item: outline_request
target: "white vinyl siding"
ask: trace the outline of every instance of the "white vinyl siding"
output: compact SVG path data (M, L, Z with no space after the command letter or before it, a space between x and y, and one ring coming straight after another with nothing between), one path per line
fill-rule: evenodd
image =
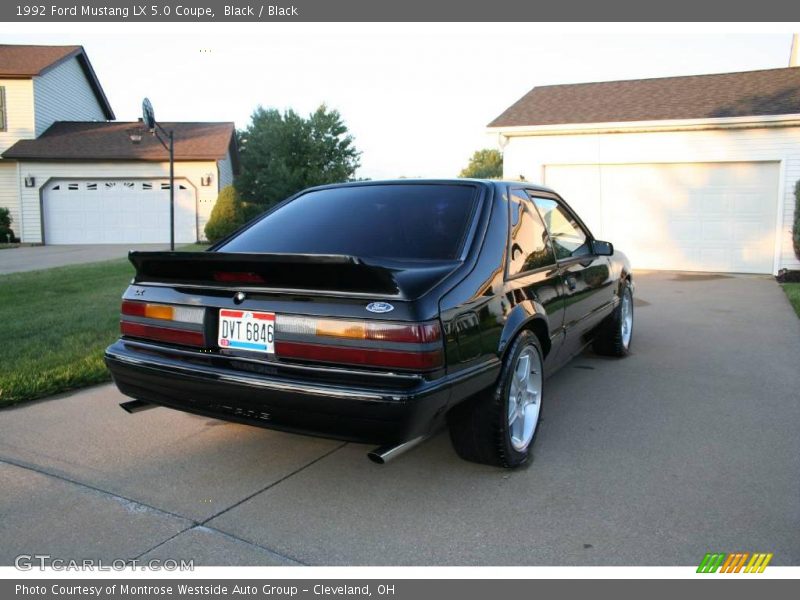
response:
M76 57L62 63L34 79L35 131L37 137L56 121L104 121L105 115Z
M93 179L100 181L111 180L163 179L169 176L169 163L131 162L123 161L88 162L20 161L21 176L30 175L36 178L36 186L32 188L21 187L21 203L24 214L24 223L23 242L41 243L43 217L41 210L42 187L58 179L86 180ZM204 240L204 229L218 194L216 186L201 186L201 178L210 172L216 173L216 161L175 162L175 173L176 181L196 190L197 208L197 228L200 238Z
M774 201L776 208L776 233L779 237L777 268L800 269L800 263L792 250L791 233L795 204L793 192L795 183L800 177L800 127L776 127L743 129L586 134L534 135L511 137L504 150L504 176L514 180L522 175L530 182L542 182L546 166L567 165L642 164L667 163L730 163L773 162L779 164L780 179Z
M20 139L30 139L34 138L33 83L28 79L0 79L0 85L4 90L6 126L0 133L0 154L6 150Z

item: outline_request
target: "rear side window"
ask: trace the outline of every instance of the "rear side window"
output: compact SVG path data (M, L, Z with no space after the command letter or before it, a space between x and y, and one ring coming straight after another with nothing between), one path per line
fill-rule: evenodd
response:
M519 274L555 264L554 254L544 225L536 209L527 194L520 190L511 191L510 202L510 242L508 268L508 275L512 277Z
M458 258L477 202L477 190L474 186L455 185L397 184L393 185L371 185L335 188L306 193L272 213L218 249L227 252L335 254L408 260L446 260Z

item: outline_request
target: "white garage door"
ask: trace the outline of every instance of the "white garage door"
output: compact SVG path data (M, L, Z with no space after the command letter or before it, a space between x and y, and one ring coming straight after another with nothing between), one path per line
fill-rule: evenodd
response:
M169 185L167 180L113 180L87 179L83 180L64 180L49 182L43 193L43 209L45 240L48 244L168 243L170 238L169 197ZM175 241L181 243L197 242L196 206L194 190L184 182L175 181Z
M598 238L610 241L630 257L633 268L754 273L772 273L773 267L779 163L745 163L629 164L625 165L550 165L545 168L546 185L556 190L579 214Z

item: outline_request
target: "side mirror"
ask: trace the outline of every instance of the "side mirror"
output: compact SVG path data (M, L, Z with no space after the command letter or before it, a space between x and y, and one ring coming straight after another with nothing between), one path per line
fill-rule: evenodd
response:
M609 242L597 240L592 240L592 250L594 255L601 256L612 256L614 252L613 244Z

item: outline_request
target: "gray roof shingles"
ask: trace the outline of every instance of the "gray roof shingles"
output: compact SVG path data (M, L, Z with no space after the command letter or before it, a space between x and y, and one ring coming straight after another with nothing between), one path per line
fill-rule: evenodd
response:
M794 114L800 114L800 67L730 73L589 83L535 87L490 123L489 127L540 126L545 125L693 119Z
M51 67L70 57L75 56L83 52L83 48L77 45L61 46L13 45L0 44L0 77L30 77L39 75Z
M83 70L92 89L107 119L113 120L115 116L113 111L83 47L78 45L60 46L26 45L14 45L0 44L0 78L31 78L42 75L49 70L70 59L76 59Z
M167 152L155 137L146 132L140 122L70 122L63 121L55 123L36 139L18 141L3 153L3 158L41 160L125 160L164 161L168 160ZM200 123L177 122L160 124L167 130L174 129L175 160L218 160L224 158L229 148L233 147L234 124L230 122ZM131 143L129 131L134 128L141 128L143 134L141 143Z

